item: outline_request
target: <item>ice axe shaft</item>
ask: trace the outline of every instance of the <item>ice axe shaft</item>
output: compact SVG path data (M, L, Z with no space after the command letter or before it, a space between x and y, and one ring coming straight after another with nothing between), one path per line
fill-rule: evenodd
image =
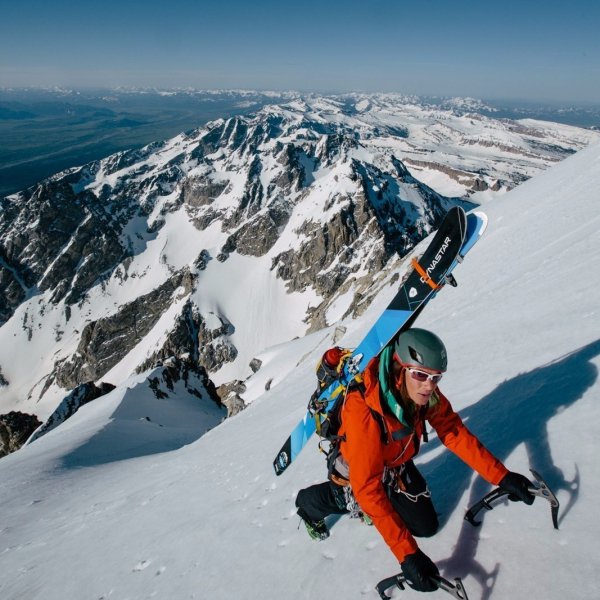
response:
M433 578L437 586L459 600L468 600L468 596L460 578L454 578L455 583L454 585L449 581L440 576ZM401 574L397 574L381 581L377 584L376 589L379 595L382 600L391 600L391 596L388 596L386 592L395 586L404 591L407 582L406 578Z
M558 530L558 518L559 502L555 495L537 471L530 469L532 474L535 479L534 487L529 488L529 492L534 496L543 498L550 502L552 520L554 528ZM491 510L494 508L493 503L500 498L509 494L509 492L497 487L470 508L465 515L464 519L476 527L482 524L474 518L482 509Z

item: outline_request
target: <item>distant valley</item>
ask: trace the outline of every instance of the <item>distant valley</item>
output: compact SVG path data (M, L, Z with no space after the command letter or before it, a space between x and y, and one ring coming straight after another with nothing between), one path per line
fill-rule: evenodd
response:
M170 138L180 133L200 126L213 119L247 113L258 109L270 101L282 99L255 92L216 92L212 93L102 90L88 92L68 90L0 90L0 197L22 190L62 170L103 158L120 150L135 149L152 142Z

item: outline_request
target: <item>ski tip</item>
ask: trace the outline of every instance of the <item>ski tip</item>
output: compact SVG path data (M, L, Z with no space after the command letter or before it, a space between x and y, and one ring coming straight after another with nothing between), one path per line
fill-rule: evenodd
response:
M477 232L477 236L481 237L487 228L488 224L488 216L484 213L480 211L475 211L471 213L478 218L479 224L479 228Z

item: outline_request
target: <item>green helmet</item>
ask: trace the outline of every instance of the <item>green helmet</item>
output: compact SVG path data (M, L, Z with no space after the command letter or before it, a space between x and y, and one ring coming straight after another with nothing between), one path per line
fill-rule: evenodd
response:
M416 328L412 328L401 333L395 343L394 348L395 354L403 364L414 365L418 365L441 372L445 372L447 368L447 352L443 343L439 337L433 333L424 329Z

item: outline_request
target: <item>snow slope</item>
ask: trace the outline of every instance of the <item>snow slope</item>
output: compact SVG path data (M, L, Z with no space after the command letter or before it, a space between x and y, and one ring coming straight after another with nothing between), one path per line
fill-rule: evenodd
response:
M340 598L378 598L373 588L376 582L400 569L375 529L344 517L334 524L329 540L316 544L299 528L293 502L299 488L324 479L324 463L314 441L281 479L274 476L271 463L285 436L302 414L314 382L313 366L318 355L333 342L334 328L271 349L263 354L263 366L248 387L256 399L247 410L175 451L165 438L162 453L145 446L149 438L141 427L124 429L128 448L124 451L117 434L125 416L132 424L145 415L144 397L133 407L122 387L82 408L72 419L32 444L0 461L0 597L4 599L229 599L312 599L333 593ZM546 478L561 500L560 531L553 531L548 503L501 505L486 516L478 531L463 521L464 510L489 488L433 438L423 449L417 463L428 478L441 519L440 533L420 543L447 578L462 577L470 599L595 599L600 597L600 526L595 516L600 489L600 471L597 466L597 423L599 419L600 305L596 275L600 270L600 145L593 145L529 181L486 208L491 224L484 238L455 273L460 287L443 291L418 322L437 331L447 343L451 367L441 386L468 424L511 469L525 473L532 466ZM394 292L389 287L357 323L349 323L342 344L355 343ZM394 598L418 598L416 591L394 592ZM153 423L179 421L165 412ZM260 395L259 388L272 377L271 390Z

